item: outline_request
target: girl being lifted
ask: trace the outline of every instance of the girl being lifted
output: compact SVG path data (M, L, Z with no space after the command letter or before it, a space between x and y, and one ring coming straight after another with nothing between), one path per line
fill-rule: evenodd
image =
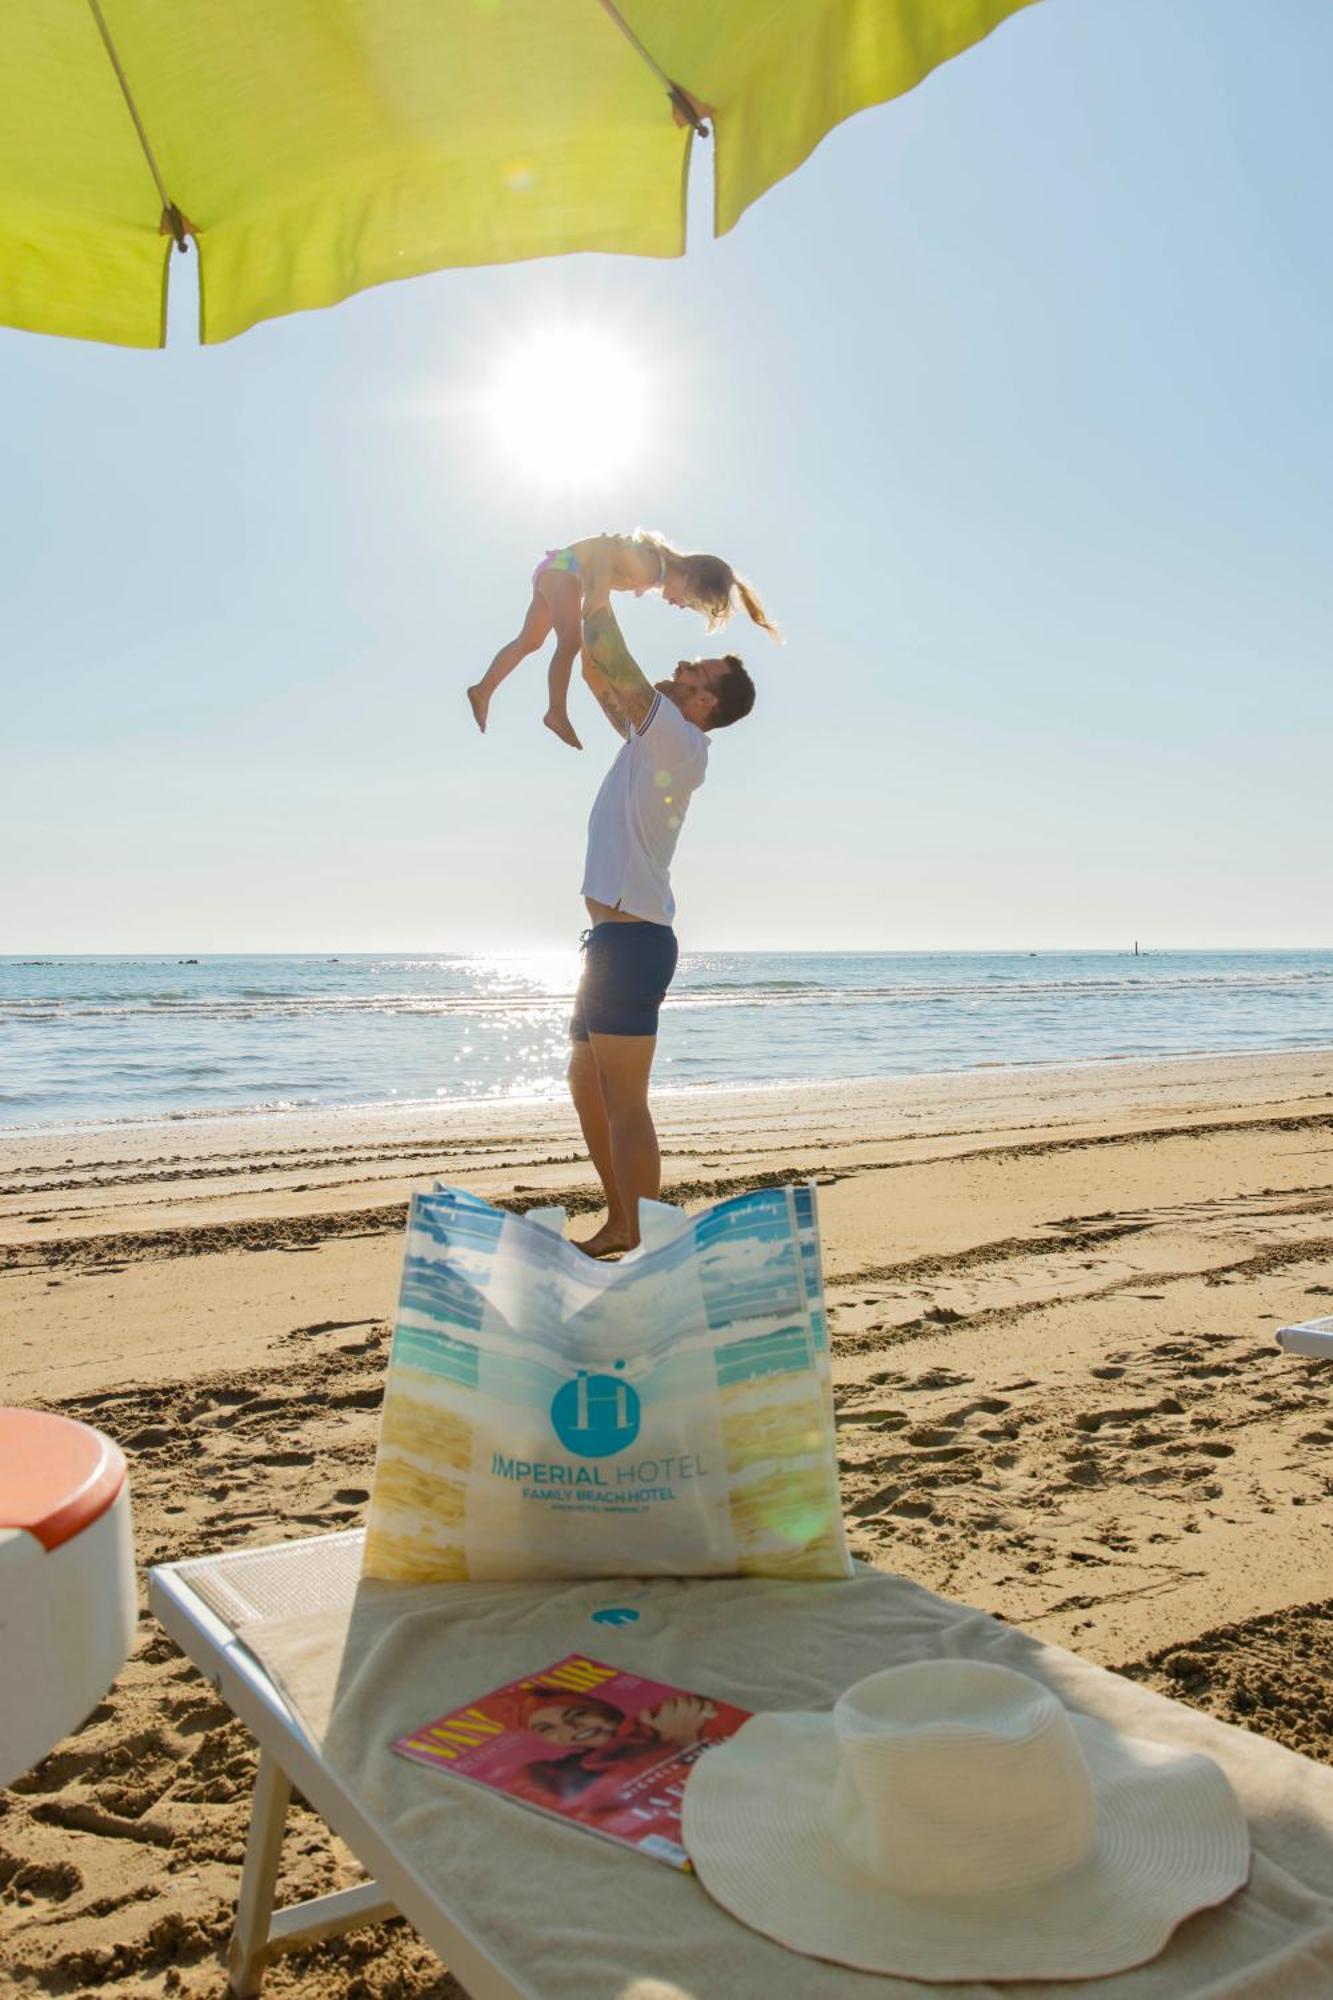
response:
M681 554L657 535L639 529L633 534L589 537L547 554L533 573L531 601L518 636L502 647L481 679L466 691L478 727L485 732L490 701L499 685L554 632L556 644L548 669L548 708L543 719L546 726L573 748L583 748L569 718L567 700L573 665L580 652L583 580L595 561L612 588L640 595L655 589L672 605L700 612L710 632L725 624L738 602L753 621L776 639L778 634L753 589L723 559L707 554Z

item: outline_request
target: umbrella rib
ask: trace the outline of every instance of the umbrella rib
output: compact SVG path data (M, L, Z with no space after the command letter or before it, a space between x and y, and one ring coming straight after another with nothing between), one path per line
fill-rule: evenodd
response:
M706 139L709 135L709 129L702 116L697 102L684 88L670 78L623 16L612 0L598 0L603 10L618 27L665 88L673 106L682 121L690 125L697 135Z
M161 233L171 233L179 251L186 251L186 232L193 233L193 229L169 195L123 67L106 23L99 0L87 0L133 123L144 155L162 203Z

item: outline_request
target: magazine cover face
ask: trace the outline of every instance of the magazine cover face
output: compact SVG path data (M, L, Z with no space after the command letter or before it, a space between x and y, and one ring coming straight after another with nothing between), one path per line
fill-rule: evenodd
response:
M581 1655L571 1655L546 1670L505 1686L395 1742L393 1748L405 1756L484 1785L528 1807L549 1813L683 1869L689 1866L681 1838L681 1803L690 1768L709 1747L734 1733L749 1716L747 1710L631 1674Z

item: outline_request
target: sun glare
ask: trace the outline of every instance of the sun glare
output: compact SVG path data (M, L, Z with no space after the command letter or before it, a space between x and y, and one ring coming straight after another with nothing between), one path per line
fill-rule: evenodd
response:
M480 400L486 423L498 451L513 470L535 483L572 488L629 468L642 454L648 441L650 400L647 373L624 344L601 332L568 326L536 333L504 351Z

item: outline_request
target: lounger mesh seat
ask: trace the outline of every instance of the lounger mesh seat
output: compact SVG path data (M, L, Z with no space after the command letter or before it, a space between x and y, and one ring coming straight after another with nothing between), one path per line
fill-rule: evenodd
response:
M820 1708L866 1671L915 1659L970 1657L1000 1661L1044 1680L1069 1704L1131 1733L1207 1752L1224 1768L1246 1811L1255 1853L1249 1886L1223 1907L1190 1917L1153 1964L1094 1982L1062 1982L1058 1992L1109 2000L1319 2000L1333 1992L1333 1771L1129 1682L970 1607L945 1600L905 1579L862 1568L850 1583L800 1584L718 1579L546 1585L395 1586L359 1583L361 1536L343 1534L161 1567L150 1573L151 1608L260 1743L261 1757L230 1961L232 1991L253 1995L274 1951L400 1912L477 2000L924 2000L941 1989L804 1959L747 1930L713 1905L693 1878L391 1754L393 1736L574 1649L754 1708ZM293 1783L374 1876L368 1884L274 1914L272 1900L287 1799ZM1051 2000L1049 1985L950 1985L951 2000Z

